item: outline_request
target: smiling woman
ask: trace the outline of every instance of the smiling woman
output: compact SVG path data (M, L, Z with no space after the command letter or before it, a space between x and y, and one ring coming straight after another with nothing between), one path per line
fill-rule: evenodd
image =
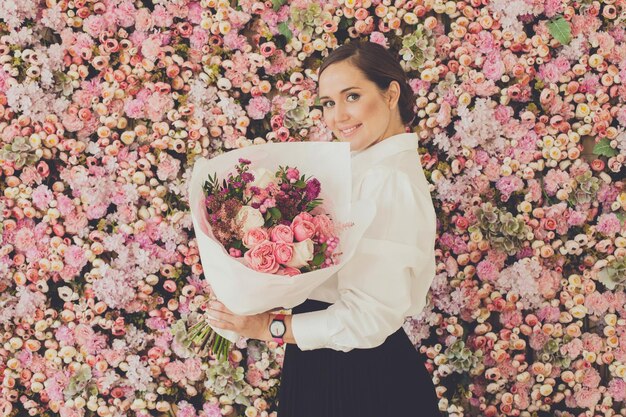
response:
M353 201L364 198L375 201L377 208L376 218L366 233L357 256L337 273L337 278L322 286L285 318L284 338L287 343L281 381L279 417L322 417L439 416L438 402L433 382L424 365L424 360L411 343L402 328L404 318L421 312L435 272L434 245L436 230L435 212L417 151L418 137L407 129L415 117L413 92L397 59L383 47L375 43L352 41L333 51L319 68L319 100L322 106L324 122L340 140L349 142L352 151Z

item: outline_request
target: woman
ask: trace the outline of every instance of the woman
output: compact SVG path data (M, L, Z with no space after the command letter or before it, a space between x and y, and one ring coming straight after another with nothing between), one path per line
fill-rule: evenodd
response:
M414 96L399 62L383 47L375 43L351 41L330 53L319 68L319 95L325 123L341 141L349 141L352 153L353 199L373 199L377 207L376 216L352 260L334 276L314 291L304 303L292 309L292 315L284 316L265 313L252 316L235 316L216 300L210 304L213 326L233 330L246 337L287 343L282 375L278 409L279 417L343 417L440 416L434 386L421 357L401 327L405 318L419 313L425 305L427 293L435 273L434 245L436 230L435 212L417 152L418 142L416 133L406 133L414 117Z

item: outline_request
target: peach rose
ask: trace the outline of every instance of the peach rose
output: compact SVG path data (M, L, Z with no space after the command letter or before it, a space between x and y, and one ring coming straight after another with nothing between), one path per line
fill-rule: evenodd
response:
M278 271L279 265L276 261L274 254L274 243L266 240L260 243L245 253L244 258L248 266L256 271L273 274Z
M289 226L285 225L276 225L270 229L270 240L273 242L292 243L294 239L294 235L292 230Z
M265 229L258 227L259 228L254 228L247 231L244 235L242 241L243 244L246 248L251 249L260 243L266 240L270 240L267 232Z
M286 265L293 258L294 252L294 247L292 243L287 243L279 242L274 245L274 256L277 262L282 265Z

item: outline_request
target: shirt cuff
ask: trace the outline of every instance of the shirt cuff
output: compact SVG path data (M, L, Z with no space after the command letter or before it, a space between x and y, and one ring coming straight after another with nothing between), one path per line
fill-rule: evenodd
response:
M292 327L292 332L297 345L302 351L327 347L330 340L329 330L327 324L327 310L320 310L311 312L293 314L291 323Z

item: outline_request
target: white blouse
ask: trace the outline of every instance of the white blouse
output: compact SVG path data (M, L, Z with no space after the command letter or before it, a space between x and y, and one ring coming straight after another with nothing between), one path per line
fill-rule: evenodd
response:
M426 303L426 297L435 274L435 258L436 218L428 184L422 169L418 152L418 136L414 133L402 133L388 138L362 151L352 153L352 200L371 199L375 201L377 209L375 218L366 232L353 258L333 276L312 292L308 298L331 303L327 309L292 315L292 332L300 350L328 348L345 352L357 348L372 348L380 345L393 333L401 327L406 317L420 314Z

